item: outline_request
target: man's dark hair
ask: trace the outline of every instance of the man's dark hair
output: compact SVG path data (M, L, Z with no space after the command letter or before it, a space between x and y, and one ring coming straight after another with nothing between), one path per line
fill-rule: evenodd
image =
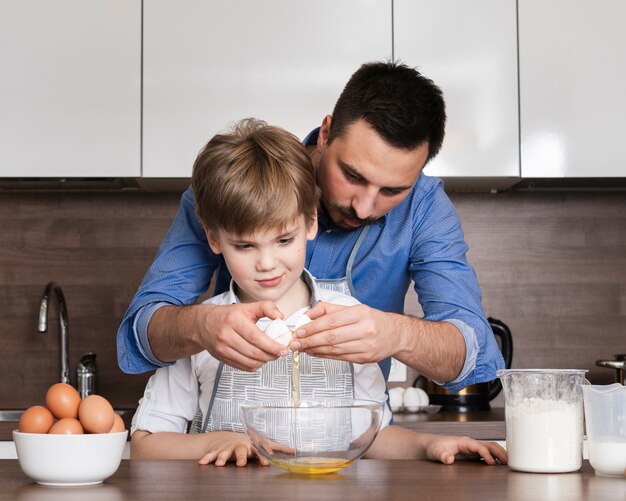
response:
M343 134L348 126L360 119L364 119L384 140L394 147L411 150L419 147L426 141L429 146L428 160L436 156L440 149L444 138L446 117L442 91L433 81L423 76L415 69L398 62L370 62L362 65L351 77L344 88L334 108L328 139L329 143Z

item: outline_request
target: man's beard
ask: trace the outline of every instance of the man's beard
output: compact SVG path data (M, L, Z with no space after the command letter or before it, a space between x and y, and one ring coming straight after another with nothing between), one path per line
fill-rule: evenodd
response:
M374 224L377 222L377 218L370 217L362 219L359 218L352 207L345 207L340 205L334 204L322 203L326 210L327 215L332 219L334 224L342 229L351 230L355 229L355 227L345 224L341 218L341 216L356 222L361 226ZM335 220L332 216L339 216L339 220Z

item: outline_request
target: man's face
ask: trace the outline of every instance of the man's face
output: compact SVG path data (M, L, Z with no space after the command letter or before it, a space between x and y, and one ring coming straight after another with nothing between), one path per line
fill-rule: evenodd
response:
M352 229L374 222L402 202L416 182L427 160L428 154L428 144L424 144L413 150L405 150L391 146L381 138L367 122L360 120L350 125L340 137L335 138L331 144L326 143L331 119L327 115L321 128L317 146L320 156L316 171L317 181L322 191L321 202L328 215L339 228Z

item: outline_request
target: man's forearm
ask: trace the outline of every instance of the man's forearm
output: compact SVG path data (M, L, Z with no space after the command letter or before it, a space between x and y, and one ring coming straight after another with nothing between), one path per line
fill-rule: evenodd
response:
M388 313L399 336L399 349L393 356L399 361L412 368L420 374L437 381L450 381L456 378L462 370L466 354L465 342L462 334L453 324L446 322L432 322L405 315Z
M203 348L197 341L197 316L199 311L197 304L187 306L163 306L155 311L148 325L148 340L153 353L158 359L164 362L172 362L184 357L199 353ZM212 306L204 305L205 309Z

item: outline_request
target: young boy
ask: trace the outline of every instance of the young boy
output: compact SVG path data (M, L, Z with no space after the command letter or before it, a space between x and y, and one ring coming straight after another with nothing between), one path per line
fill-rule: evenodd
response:
M305 149L296 137L283 130L253 119L247 119L238 123L231 133L214 136L200 153L194 165L192 180L197 215L213 253L220 255L232 278L230 290L206 302L218 305L248 303L268 315L256 324L267 334L287 346L291 331L307 322L306 311L319 301L348 306L358 303L353 297L319 288L314 279L304 268L307 241L316 236L318 196L313 168ZM277 400L291 398L291 357L287 355L266 363L254 372L241 371L219 361L205 351L157 370L149 381L133 420L131 450L133 458L197 458L201 464L215 463L218 467L233 459L240 467L257 454L244 432L239 413L241 402L248 400ZM386 401L384 376L376 363L362 365L336 360L311 357L303 353L300 357L301 399L350 398ZM425 458L451 463L457 453L482 455L487 463L506 462L506 452L495 443L483 443L467 438L418 434L389 424L392 416L386 405L382 429L366 456L384 458Z

